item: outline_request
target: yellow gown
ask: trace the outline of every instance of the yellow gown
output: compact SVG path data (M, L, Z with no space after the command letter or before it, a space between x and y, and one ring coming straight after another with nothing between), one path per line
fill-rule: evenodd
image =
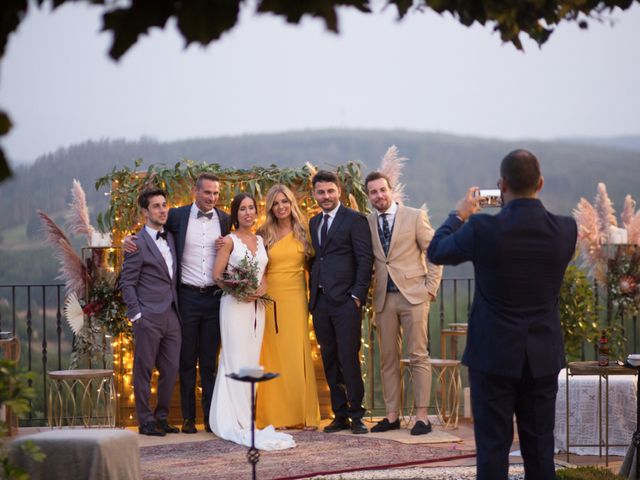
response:
M278 327L276 335L273 308L267 304L266 313L266 321L261 354L261 363L267 372L276 372L280 374L279 378L258 384L256 421L258 429L270 425L275 427L318 426L320 419L318 396L310 343L308 322L309 316L307 290L304 266L304 250L302 244L290 233L271 247L268 253L269 261L266 274L268 294L276 302Z

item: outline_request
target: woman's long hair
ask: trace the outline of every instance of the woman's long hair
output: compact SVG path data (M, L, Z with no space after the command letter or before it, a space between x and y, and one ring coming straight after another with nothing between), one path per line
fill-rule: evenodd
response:
M267 249L273 246L277 240L277 220L272 210L275 199L278 193L282 193L289 201L291 206L291 215L290 215L294 238L295 238L303 244L305 257L310 258L314 256L314 253L307 225L307 222L298 205L294 194L288 187L282 184L274 184L268 191L266 197L266 216L265 223L259 227L258 232L263 238Z
M233 198L230 209L230 217L229 222L235 231L239 228L239 220L238 218L240 205L242 201L246 198L250 198L253 202L256 213L256 219L258 213L256 201L254 197L248 193L244 192L238 194Z

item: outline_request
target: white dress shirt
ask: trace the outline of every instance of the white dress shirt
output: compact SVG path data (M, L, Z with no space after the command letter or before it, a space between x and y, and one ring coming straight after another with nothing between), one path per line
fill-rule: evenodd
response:
M212 218L203 217L197 218L199 208L193 203L190 211L181 263L181 283L201 287L211 286L215 284L212 274L216 255L215 241L221 234L220 220L215 209L211 210L213 214Z
M324 217L325 215L329 215L328 223L327 228L327 233L328 233L330 229L334 219L341 204L342 203L338 202L338 206L331 211L329 212L322 212L322 215L318 230L317 231L319 242L320 244L321 240L321 236L322 226L324 222Z
M173 257L169 246L167 241L163 238L157 238L158 231L152 228L145 224L145 229L147 232L155 242L166 263L170 277L173 278Z

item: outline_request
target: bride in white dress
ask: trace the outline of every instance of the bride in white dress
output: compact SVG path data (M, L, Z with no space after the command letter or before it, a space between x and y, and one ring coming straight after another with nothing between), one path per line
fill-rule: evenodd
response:
M249 383L233 380L225 375L232 373L238 373L241 367L251 367L259 365L265 318L264 306L254 299L266 293L266 287L263 276L268 259L262 238L253 234L251 230L257 218L256 201L248 194L242 193L234 197L231 207L231 223L236 230L224 238L222 247L218 250L213 275L214 279L219 279L228 265L237 265L246 255L258 263L260 286L255 296L242 303L231 295L223 294L220 306L221 352L209 417L210 426L215 435L223 439L247 446L251 446L251 388ZM261 450L277 450L295 447L295 443L291 435L275 431L272 425L260 430L256 430L255 447Z

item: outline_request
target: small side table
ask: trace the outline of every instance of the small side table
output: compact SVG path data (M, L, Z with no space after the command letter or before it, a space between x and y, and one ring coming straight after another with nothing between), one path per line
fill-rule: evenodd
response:
M457 346L458 338L467 336L467 328L443 328L441 331L441 357L444 359L450 358L453 359L457 359ZM449 336L450 343L451 357L447 356L447 344L446 340Z
M48 422L50 427L62 427L65 418L70 426L75 425L79 420L85 427L96 426L102 426L115 427L116 395L113 370L91 369L81 369L77 370L64 370L48 372L49 379Z
M432 371L436 379L436 389L435 400L437 413L440 417L442 424L445 429L450 427L454 429L458 426L461 387L460 366L461 362L459 360L445 359L436 359L432 358L431 363Z
M20 356L20 344L19 340L15 335L12 338L0 339L0 349L3 353L3 359L13 361L18 363ZM19 421L18 417L12 412L10 407L6 407L4 419L8 428L8 436L14 436L18 434Z
M406 383L405 382L405 371L409 371L409 381L413 388L413 371L411 362L409 358L402 358L400 361L400 378L401 382L400 389L400 411L399 413L402 418L403 422L408 426L414 413L415 403L412 399L411 407L409 412L408 419L405 416L405 399L406 395L405 390Z

